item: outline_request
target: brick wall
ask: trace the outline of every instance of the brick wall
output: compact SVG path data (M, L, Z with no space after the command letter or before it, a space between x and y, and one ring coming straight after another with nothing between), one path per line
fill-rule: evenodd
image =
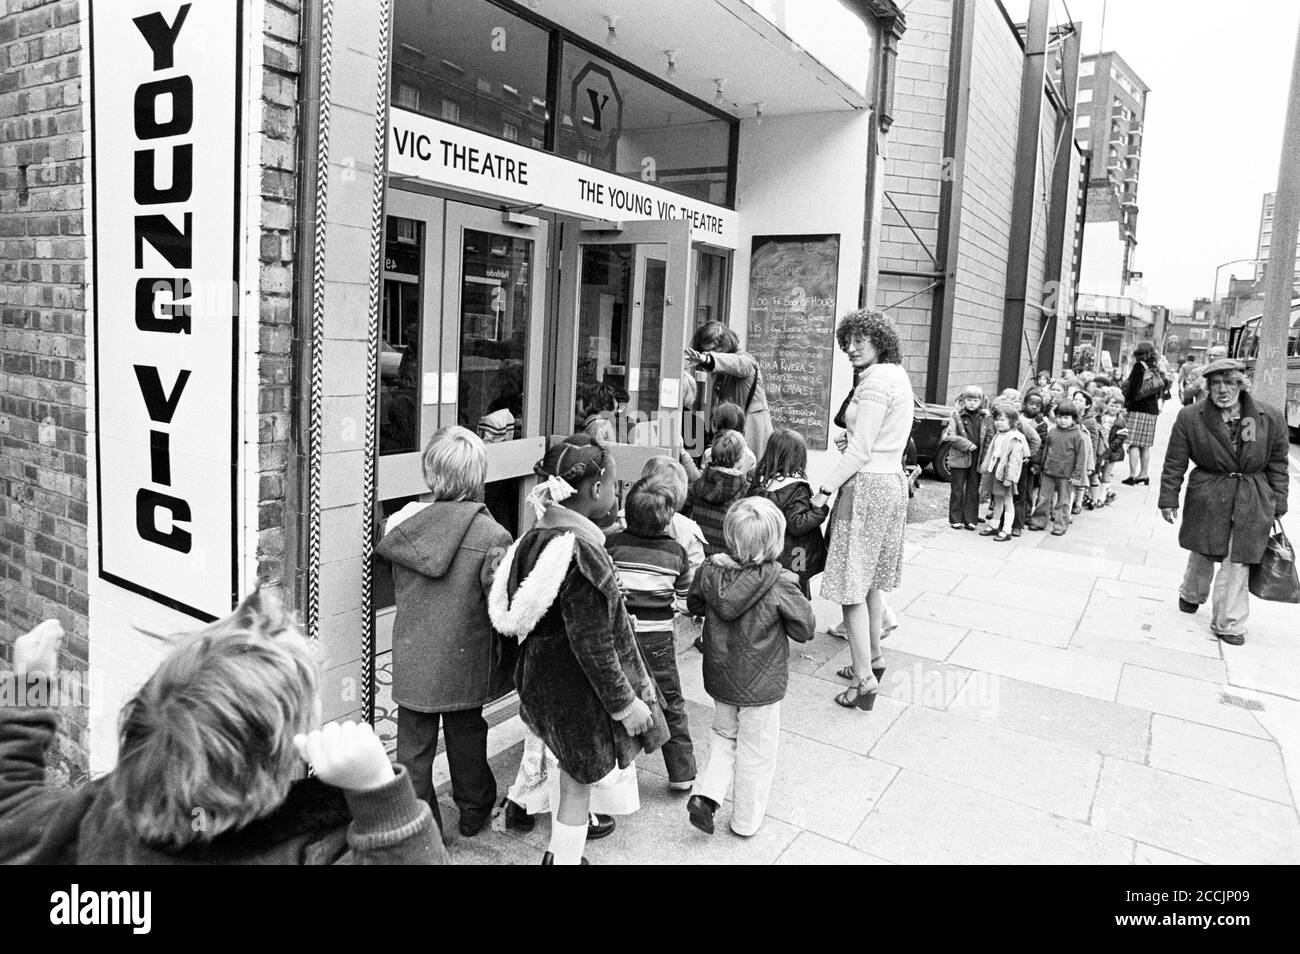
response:
M266 4L263 43L261 149L261 225L259 255L260 322L257 346L258 392L256 445L258 492L256 559L257 582L272 588L283 587L286 579L286 485L293 478L288 471L293 379L293 272L297 260L295 206L298 184L298 131L296 109L301 68L300 28L301 0L271 0ZM288 598L297 596L290 587Z
M84 671L88 663L86 341L84 196L80 19L84 12L76 0L0 0L0 475L0 653L8 660L12 639L43 618L59 618L67 633L60 667ZM86 767L86 712L69 709L52 761L55 771L75 779Z
M1011 217L1023 50L994 2L975 2L965 155L943 157L948 72L952 30L951 5L937 0L918 0L907 8L909 29L900 42L895 120L888 137L885 189L902 210L883 203L879 267L928 273L936 269L926 250L937 252L939 196L943 178L961 174L960 234L955 254L952 348L947 393L938 395L939 402L950 402L965 384L978 384L990 393L996 388L1000 361L1008 246L1012 229ZM1035 162L1035 187L1025 324L1030 344L1022 344L1022 371L1026 374L1043 325L1039 304L1045 285L1055 277L1045 275L1053 155L1056 149L1056 119L1047 97L1041 103L1040 150ZM917 391L925 389L934 298L943 288L923 292L932 278L881 275L877 305L893 314L904 342L904 361Z
M994 2L975 3L966 155L963 161L962 227L958 253L952 357L949 384L949 400L966 384L979 384L990 394L996 390L1002 332L1006 272L1015 170L1015 155L1023 52Z

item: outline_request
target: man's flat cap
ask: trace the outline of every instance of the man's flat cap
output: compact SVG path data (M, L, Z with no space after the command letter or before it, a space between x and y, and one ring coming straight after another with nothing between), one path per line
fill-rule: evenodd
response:
M1202 374L1207 379L1211 376L1220 373L1235 371L1238 372L1246 372L1246 366L1243 362L1235 359L1223 357L1213 361L1204 367Z

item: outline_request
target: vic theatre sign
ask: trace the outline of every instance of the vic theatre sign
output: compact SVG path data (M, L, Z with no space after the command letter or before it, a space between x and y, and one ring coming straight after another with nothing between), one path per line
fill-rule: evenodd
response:
M238 586L238 383L240 59L243 0L94 0L90 6L95 404L100 577L204 620L228 613Z

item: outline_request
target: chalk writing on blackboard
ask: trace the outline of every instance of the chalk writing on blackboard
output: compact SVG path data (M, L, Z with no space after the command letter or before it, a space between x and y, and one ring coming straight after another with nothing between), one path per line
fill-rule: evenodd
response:
M798 430L813 450L827 448L831 371L834 343L839 235L775 235L753 237L750 271L749 317L746 348L759 363L774 427Z

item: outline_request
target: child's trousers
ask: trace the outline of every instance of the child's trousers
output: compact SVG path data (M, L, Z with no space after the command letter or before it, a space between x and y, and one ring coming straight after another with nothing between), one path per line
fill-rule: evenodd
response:
M1022 469L1015 493L1013 531L1022 531L1028 523L1028 519L1033 507L1037 481L1030 471L1027 462Z
M488 723L482 714L482 707L438 713L425 713L399 706L397 716L396 760L407 768L417 798L429 804L440 832L443 828L437 796L432 783L432 769L437 753L440 723L446 745L453 800L460 811L460 821L471 826L480 826L486 822L495 804L497 786L487 758Z
M694 794L705 796L720 805L724 801L729 787L733 789L732 829L737 835L750 836L757 832L763 821L775 772L779 737L780 703L741 707L715 701L715 710L711 733L711 749L708 763L695 785Z
M978 471L974 466L967 468L951 468L950 476L949 522L976 525L979 521L979 490L980 476Z
M637 637L648 667L663 697L663 711L670 734L669 740L662 745L661 749L670 782L690 782L696 778L696 765L688 723L685 700L681 692L680 677L676 659L674 632L670 630L658 632L638 632Z
M1052 529L1064 532L1069 528L1071 517L1071 509L1074 490L1069 477L1055 477L1043 475L1038 504L1033 515L1036 525L1045 526L1050 512Z

